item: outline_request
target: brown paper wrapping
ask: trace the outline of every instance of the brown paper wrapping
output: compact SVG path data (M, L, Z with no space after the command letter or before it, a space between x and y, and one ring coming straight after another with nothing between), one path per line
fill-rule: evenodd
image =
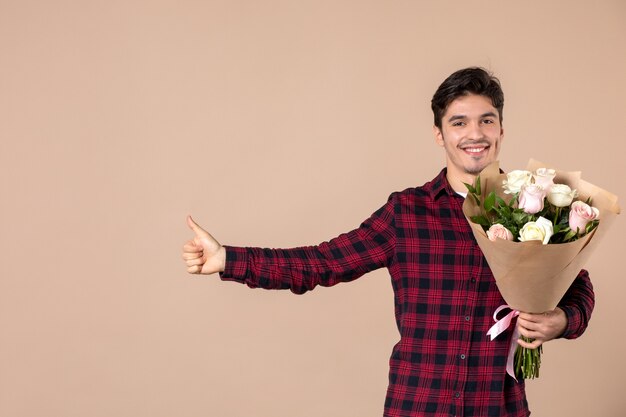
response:
M514 242L498 239L494 242L490 241L482 227L470 220L471 216L479 215L482 211L473 198L466 198L463 207L463 211L471 226L474 235L492 271L500 292L509 306L520 311L538 313L554 309L587 261L620 211L617 201L617 196L581 179L581 172L565 172L531 159L526 169L532 172L541 167L556 169L557 174L553 182L560 184L565 184L578 191L578 199L585 201L589 196L592 200L592 205L600 210L599 226L591 233L573 242L543 245L540 241ZM482 200L492 191L508 202L512 196L503 193L502 182L507 176L500 173L497 160L480 173Z

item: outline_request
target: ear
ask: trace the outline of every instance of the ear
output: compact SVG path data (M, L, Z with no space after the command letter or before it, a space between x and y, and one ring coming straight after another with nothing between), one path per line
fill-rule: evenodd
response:
M443 147L444 145L444 139L443 134L440 128L435 125L433 125L433 133L435 140L438 145Z

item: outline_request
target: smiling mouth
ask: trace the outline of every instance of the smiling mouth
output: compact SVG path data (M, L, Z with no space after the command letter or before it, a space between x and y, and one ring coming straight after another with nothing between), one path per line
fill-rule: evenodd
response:
M468 154L474 156L478 156L484 153L489 149L489 145L482 145L478 146L474 146L462 148L461 149Z

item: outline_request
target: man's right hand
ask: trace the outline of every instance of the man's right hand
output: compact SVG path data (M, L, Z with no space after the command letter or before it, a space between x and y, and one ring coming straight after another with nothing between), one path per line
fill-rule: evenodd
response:
M207 232L194 222L190 215L187 219L188 226L195 234L194 238L184 244L182 257L186 263L188 272L194 274L210 274L224 271L226 257L225 248Z

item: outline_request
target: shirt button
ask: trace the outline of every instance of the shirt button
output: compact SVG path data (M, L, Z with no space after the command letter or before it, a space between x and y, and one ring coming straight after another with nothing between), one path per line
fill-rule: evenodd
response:
M466 359L466 355L465 354L461 354L460 357L462 360Z
M470 316L465 316L465 321L470 321Z
M455 398L460 398L461 395L460 392L457 392L454 394Z
M476 282L476 278L471 278L471 282L474 283Z

